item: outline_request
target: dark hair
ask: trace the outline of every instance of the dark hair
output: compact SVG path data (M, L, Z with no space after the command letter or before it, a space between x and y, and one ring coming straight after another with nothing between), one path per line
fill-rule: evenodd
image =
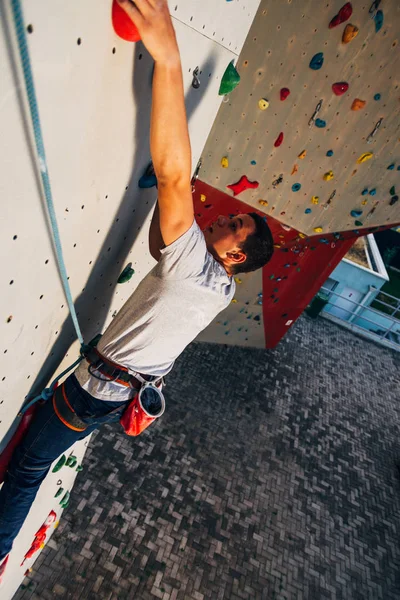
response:
M255 222L255 232L247 236L246 240L241 245L241 249L246 255L246 260L242 263L230 266L234 274L249 272L259 269L269 262L273 254L273 239L271 231L264 218L255 213L247 213L252 217Z

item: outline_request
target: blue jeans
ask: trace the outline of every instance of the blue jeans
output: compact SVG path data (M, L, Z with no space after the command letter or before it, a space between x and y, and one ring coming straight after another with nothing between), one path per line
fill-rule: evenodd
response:
M128 402L109 402L97 399L92 396L82 389L75 376L71 374L65 382L65 390L69 401L78 416L83 421L89 425L85 431L79 432L70 429L61 422L55 413L51 399L38 407L32 422L24 438L14 452L6 473L3 485L0 491L0 561L10 552L13 542L24 522L41 484L50 470L51 464L56 459L77 441L83 439L104 423L118 422ZM119 407L121 409L112 415L106 414Z

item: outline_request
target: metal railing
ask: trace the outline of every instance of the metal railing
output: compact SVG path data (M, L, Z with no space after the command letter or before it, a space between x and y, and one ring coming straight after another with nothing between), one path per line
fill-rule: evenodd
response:
M352 300L322 286L321 290L330 298L322 311L323 316L333 317L343 322L348 328L358 330L363 333L368 333L368 337L375 339L400 351L400 320L394 316L400 309L400 300L383 292L379 292L379 295L389 296L398 302L395 307L391 304L387 304L382 300L373 299L373 302L378 302L394 310L391 314L378 310L370 305L366 305ZM352 305L351 310L342 306L337 306L334 301L329 300L333 296L339 298L343 298L347 303ZM348 313L349 316L345 319L331 313L324 308L329 305L344 313ZM390 323L387 327L380 323L364 315L365 312L376 314L381 322L382 318ZM362 321L372 325L371 328L363 324L355 323L352 318L357 321Z

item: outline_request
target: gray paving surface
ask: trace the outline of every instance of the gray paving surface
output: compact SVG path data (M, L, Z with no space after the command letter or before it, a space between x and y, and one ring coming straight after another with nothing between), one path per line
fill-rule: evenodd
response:
M118 425L105 426L93 439L60 526L34 565L34 570L14 600L79 599L186 599L294 599L399 600L400 596L400 482L396 465L400 463L400 355L358 338L330 322L302 317L276 350L267 351L198 344L191 345L177 363L166 390L168 410L161 422L138 439L124 437Z

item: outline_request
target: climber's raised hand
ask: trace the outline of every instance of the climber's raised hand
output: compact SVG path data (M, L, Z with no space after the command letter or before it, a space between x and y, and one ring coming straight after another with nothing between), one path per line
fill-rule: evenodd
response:
M147 49L155 61L164 63L175 62L179 57L179 52L174 29L169 12L167 0L136 0L133 2L130 0L117 0L121 7L133 21L139 32L142 40Z

